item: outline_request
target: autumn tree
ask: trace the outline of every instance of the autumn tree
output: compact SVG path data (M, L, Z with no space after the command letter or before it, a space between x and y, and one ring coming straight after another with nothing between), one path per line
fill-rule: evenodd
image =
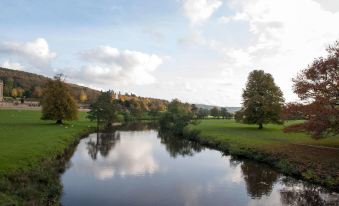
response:
M86 102L88 100L86 92L83 90L82 91L81 89L79 98L80 102Z
M242 108L242 122L249 124L256 124L259 126L259 130L263 128L263 124L272 123L282 123L281 119L281 115L282 107L284 102L283 95L280 89L274 82L272 75L261 70L253 70L249 75L245 90L243 92L242 99L243 97Z
M15 98L18 96L18 92L16 88L13 88L11 91L11 95L14 99Z
M46 120L56 120L56 124L62 124L64 120L74 120L78 118L78 106L72 95L68 85L64 82L63 75L59 74L54 77L54 79L51 79L46 83L41 101L42 111L42 115L41 119Z
M35 97L41 98L40 97L42 96L43 92L42 88L38 86L36 86L35 88L34 86L33 95Z
M284 129L287 131L294 131L303 130L308 132L314 137L318 138L330 134L339 134L339 84L338 86L339 78L339 40L332 46L328 47L327 51L328 53L326 57L321 57L316 59L305 69L300 72L293 80L294 84L293 89L302 102L289 104L285 111L289 116L296 114L303 116L306 120L304 123L290 126Z

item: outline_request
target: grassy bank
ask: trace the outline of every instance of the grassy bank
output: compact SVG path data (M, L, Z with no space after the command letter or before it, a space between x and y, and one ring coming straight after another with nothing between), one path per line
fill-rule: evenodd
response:
M0 110L0 185L0 205L7 203L37 205L58 204L58 200L61 190L61 186L59 180L59 173L64 167L65 158L79 138L90 131L94 125L85 118L86 113L80 113L80 119L76 121L67 122L63 125L57 125L50 121L40 121L41 111L15 110Z
M256 125L248 125L237 123L232 120L203 120L199 125L190 125L189 129L196 129L200 131L196 138L200 142L214 147L218 149L231 154L261 161L272 165L281 171L288 174L300 176L304 179L324 185L335 190L339 190L339 136L324 138L326 139L315 140L305 133L284 133L282 130L283 126L279 125L265 125L264 130L258 130ZM288 125L294 122L287 122Z

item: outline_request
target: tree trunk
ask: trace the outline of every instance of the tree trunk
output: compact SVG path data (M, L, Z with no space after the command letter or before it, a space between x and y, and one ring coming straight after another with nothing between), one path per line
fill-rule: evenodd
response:
M62 124L62 120L58 120L57 119L56 124Z
M263 129L263 124L261 123L259 123L259 129Z

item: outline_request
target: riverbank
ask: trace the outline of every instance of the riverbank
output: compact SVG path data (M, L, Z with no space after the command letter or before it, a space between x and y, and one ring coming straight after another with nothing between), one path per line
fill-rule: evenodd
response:
M72 152L75 144L79 141L80 137L92 131L95 125L85 118L86 113L80 113L80 117L78 121L67 122L63 125L57 125L50 121L40 121L41 111L17 110L0 110L0 186L0 205L59 205L59 198L62 191L62 187L59 180L59 173L64 169L67 158Z
M207 145L229 154L237 156L251 159L266 163L276 168L280 171L286 174L296 176L308 181L323 185L332 190L339 191L339 138L338 136L317 140L310 138L309 135L302 133L284 133L282 130L283 126L277 125L265 125L264 130L258 130L256 125L248 125L237 123L232 120L203 120L198 124L189 126L190 131L193 129L201 131L194 137L190 138L206 145ZM286 124L291 124L291 121Z

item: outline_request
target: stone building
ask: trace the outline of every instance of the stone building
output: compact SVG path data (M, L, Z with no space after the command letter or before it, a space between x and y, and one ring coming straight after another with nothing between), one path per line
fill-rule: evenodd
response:
M2 80L0 80L0 102L3 101L3 93L4 89L3 91L3 85L4 85Z

